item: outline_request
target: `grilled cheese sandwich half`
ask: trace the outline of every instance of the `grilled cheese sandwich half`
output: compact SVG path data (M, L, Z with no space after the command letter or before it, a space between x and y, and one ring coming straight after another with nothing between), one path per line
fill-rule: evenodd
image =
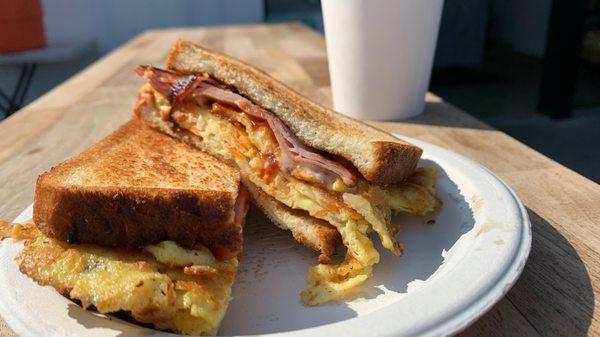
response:
M101 313L128 312L135 321L151 324L158 329L193 335L215 335L229 302L231 287L236 275L243 242L242 230L249 205L248 194L241 185L239 171L212 157L155 130L138 120L132 120L107 137L78 155L56 166L37 179L33 210L34 225L23 226L0 223L0 236L26 240L25 247L17 259L22 272L40 284L54 287L62 294L80 302L84 308L93 307Z

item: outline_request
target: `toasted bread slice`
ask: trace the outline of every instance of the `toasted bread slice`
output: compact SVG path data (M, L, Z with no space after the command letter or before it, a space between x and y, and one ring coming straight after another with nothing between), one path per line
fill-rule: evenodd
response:
M255 203L267 216L275 225L282 229L291 231L293 236L297 241L314 250L321 252L320 262L328 262L331 255L335 254L337 247L342 245L341 237L337 229L325 221L310 216L307 212L290 208L275 199L264 192L250 181L243 180L244 184L247 188Z
M243 217L235 217L234 206L239 195L240 177L236 170L210 156L154 130L134 119L106 138L77 156L62 163L43 174L37 180L34 203L34 220L44 234L56 239L73 243L90 243L108 246L135 248L171 239L184 247L194 247L197 243L206 246L219 258L229 258L238 254L241 250Z
M420 148L394 137L383 131L314 103L263 72L239 60L193 44L180 39L175 45L168 57L167 68L185 73L205 73L221 82L233 87L242 95L266 109L271 111L287 125L302 142L316 149L340 156L350 161L369 182L382 185L393 184L402 181L412 174L422 153Z
M326 222L315 218L302 211L292 209L262 191L248 180L241 180L249 192L252 200L278 227L291 231L295 239L308 247L320 252L323 259L335 252L338 246L342 244L339 232L332 226ZM184 129L175 127L171 121L163 119L160 113L153 104L153 100L145 99L142 92L134 110L134 115L152 127L175 138L199 149L203 149L201 138Z

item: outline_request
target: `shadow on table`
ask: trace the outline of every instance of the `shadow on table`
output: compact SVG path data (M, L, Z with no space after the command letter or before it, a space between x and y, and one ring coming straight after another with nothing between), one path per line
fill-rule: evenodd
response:
M534 211L528 208L528 212L533 228L533 237L532 248L528 261L520 278L506 297L540 336L561 336L580 337L587 336L592 321L594 310L594 294L588 270L576 250L563 235L558 232L554 227ZM515 320L505 319L498 311L499 303L494 309L465 331L462 336L513 335L520 333L514 327Z

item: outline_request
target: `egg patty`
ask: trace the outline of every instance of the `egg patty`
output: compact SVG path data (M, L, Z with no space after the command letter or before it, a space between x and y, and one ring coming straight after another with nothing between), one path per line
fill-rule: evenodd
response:
M65 296L80 301L83 308L93 307L100 313L126 311L137 321L154 325L157 329L190 335L215 335L230 300L231 287L234 281L238 265L237 258L218 262L206 247L190 250L182 248L172 241L163 242L157 245L146 247L144 251L129 251L90 245L67 244L44 236L31 224L22 226L16 224L9 230L5 227L6 236L18 239L26 239L24 248L16 259L21 271L39 284L52 286Z

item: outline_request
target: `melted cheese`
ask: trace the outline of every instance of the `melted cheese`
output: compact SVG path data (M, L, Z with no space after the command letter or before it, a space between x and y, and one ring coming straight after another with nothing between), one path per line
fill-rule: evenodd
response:
M157 261L163 264L173 267L182 267L194 265L203 265L213 267L217 267L218 261L212 254L209 249L203 246L199 246L192 250L183 248L173 241L164 241L158 244L147 246L144 249L154 256Z
M217 261L207 249L187 250L180 247L173 242L164 242L146 249L154 252L157 257L144 253L105 248L93 245L71 245L41 236L38 231L39 238L26 242L25 247L17 258L21 271L40 284L53 286L63 294L81 302L84 308L92 306L102 313L128 311L135 320L153 324L156 328L191 335L214 335L225 313L230 297L231 286L235 278L238 262L236 258L226 261ZM186 273L182 266L201 265L206 263L217 269L215 273L197 275Z

